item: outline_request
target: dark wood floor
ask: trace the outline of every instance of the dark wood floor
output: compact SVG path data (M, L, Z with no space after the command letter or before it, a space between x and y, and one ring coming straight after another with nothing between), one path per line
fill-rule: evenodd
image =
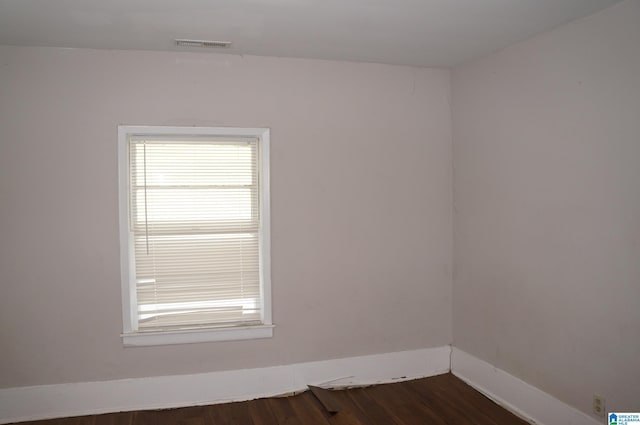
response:
M267 425L526 425L527 423L499 406L451 374L445 374L428 378L363 388L335 391L319 398L310 391L291 397L260 399L244 402L164 410L128 412L21 423L39 425ZM325 407L328 401L331 405L338 413L329 413Z

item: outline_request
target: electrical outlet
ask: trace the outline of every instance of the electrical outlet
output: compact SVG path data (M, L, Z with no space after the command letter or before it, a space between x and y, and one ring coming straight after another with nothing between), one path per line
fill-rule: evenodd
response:
M593 402L592 406L594 414L601 417L604 417L606 412L606 403L605 405L606 400L605 398L599 395L594 394L593 397Z

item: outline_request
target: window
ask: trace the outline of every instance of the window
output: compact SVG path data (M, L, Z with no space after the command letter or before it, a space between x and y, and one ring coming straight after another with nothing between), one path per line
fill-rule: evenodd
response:
M120 227L124 333L124 345L154 345L271 337L272 331L270 297L269 224L269 130L262 128L231 128L119 126Z

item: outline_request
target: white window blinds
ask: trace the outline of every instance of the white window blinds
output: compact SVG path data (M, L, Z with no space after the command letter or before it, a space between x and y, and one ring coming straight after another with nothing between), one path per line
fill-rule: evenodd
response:
M130 249L134 252L135 294L137 306L137 326L139 331L259 324L261 320L260 259L260 217L259 144L256 138L173 138L135 136L129 139L129 209Z

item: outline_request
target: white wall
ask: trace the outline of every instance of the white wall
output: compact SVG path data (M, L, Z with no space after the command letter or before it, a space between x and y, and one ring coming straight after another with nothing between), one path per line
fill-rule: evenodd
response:
M446 345L451 341L451 133L448 71L379 65L205 54L0 47L0 387L101 380L249 368ZM275 335L272 339L160 347L122 348L119 269L116 140L118 124L248 126L271 127L273 303Z
M453 74L454 160L454 345L534 385L589 414L593 393L606 396L609 410L638 411L640 395L640 1L631 0L456 69Z

